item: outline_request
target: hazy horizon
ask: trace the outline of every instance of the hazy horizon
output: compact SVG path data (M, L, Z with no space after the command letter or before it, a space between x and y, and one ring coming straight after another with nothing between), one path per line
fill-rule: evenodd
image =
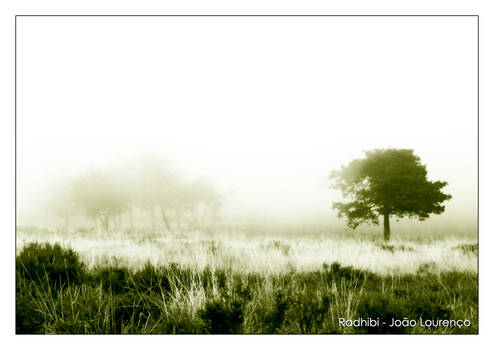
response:
M29 222L44 215L43 203L53 182L69 178L90 168L107 168L141 155L156 154L175 160L178 167L193 176L209 178L227 197L222 209L224 218L260 218L285 221L335 217L331 202L341 199L339 192L329 189L328 174L374 148L412 148L427 167L429 180L448 181L444 191L453 196L441 217L452 222L477 220L477 95L476 22L475 18L385 18L293 18L176 18L58 18L22 17L18 20L17 87L17 203L18 223Z

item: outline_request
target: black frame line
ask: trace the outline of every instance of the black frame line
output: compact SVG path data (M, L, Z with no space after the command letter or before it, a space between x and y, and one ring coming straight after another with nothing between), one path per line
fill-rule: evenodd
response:
M480 15L476 14L16 14L14 17L14 136L14 194L14 205L15 257L17 254L17 17L358 17L453 17L476 17L477 21L477 109L477 243L480 248L480 231L479 227L480 199ZM480 299L480 249L479 247L477 258L477 277L478 299ZM478 329L477 335L480 334L480 307L477 306L478 313L477 317ZM17 276L15 273L15 281L17 284ZM449 334L452 335L461 335L459 334ZM430 335L438 335L436 334L427 334Z
M479 17L479 15L471 14L445 14L441 15L427 14L377 14L373 15L367 14L359 14L355 15L345 14L334 15L324 14L251 14L110 14L41 14L21 14L14 16L25 17Z

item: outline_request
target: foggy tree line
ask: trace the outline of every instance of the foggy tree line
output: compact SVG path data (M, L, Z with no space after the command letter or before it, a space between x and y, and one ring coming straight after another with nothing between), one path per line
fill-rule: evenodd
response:
M70 227L71 221L74 217L84 217L89 225L107 231L111 229L136 229L136 221L147 223L153 232L158 229L158 225L169 231L182 228L195 229L200 228L215 222L221 205L221 196L214 186L206 180L192 179L184 173L174 168L172 163L160 157L143 157L110 169L87 170L74 177L54 191L51 201L48 206L51 213L63 221L66 228Z

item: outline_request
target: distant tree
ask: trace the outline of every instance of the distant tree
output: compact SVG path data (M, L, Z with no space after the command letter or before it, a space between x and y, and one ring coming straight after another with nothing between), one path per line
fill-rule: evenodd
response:
M83 173L73 181L72 186L73 201L84 215L100 223L103 228L107 231L112 221L117 228L121 228L123 212L128 214L130 226L134 228L134 210L139 214L139 210L151 214L152 230L156 232L156 215L158 211L161 216L163 224L167 231L172 231L177 227L181 227L181 219L187 214L197 219L198 226L215 219L220 207L220 197L214 186L203 180L196 180L192 181L184 174L176 169L174 163L160 156L143 156L117 165L104 171L95 171ZM58 202L57 210L65 213L62 202Z
M208 223L214 222L218 215L221 204L221 196L213 184L204 179L193 180L182 183L176 199L176 207L180 209L183 212L187 212L196 227L201 227Z
M168 211L173 208L177 196L179 195L178 190L181 179L179 174L174 168L172 162L161 157L157 156L147 156L138 158L132 162L132 188L131 193L132 201L137 207L150 212L152 218L153 232L155 229L155 209L159 208L164 225L168 231L172 230L171 224Z
M128 208L128 198L127 193L120 182L117 178L101 171L91 171L80 175L75 179L72 185L74 200L83 211L83 214L101 224L104 230L108 231L111 219L118 216Z
M131 200L137 207L150 212L154 231L155 229L155 212L158 208L164 226L169 232L181 226L181 219L186 213L199 221L204 222L214 217L220 207L220 197L214 186L204 180L191 180L183 173L177 170L174 163L160 156L148 156L135 159L129 166L131 169L128 182L130 186ZM172 220L174 215L175 222Z
M441 203L453 197L440 191L448 182L438 181L432 182L427 180L427 173L425 165L421 164L418 156L414 155L412 149L377 149L372 151L366 151L366 159L355 159L346 166L342 166L340 170L336 170L331 173L330 178L336 180L332 188L341 190L344 197L350 200L346 202L335 202L332 207L338 211L338 217L346 217L348 226L354 229L362 223L367 222L378 225L380 216L383 216L384 236L385 241L390 240L390 227L389 220L390 216L417 218L424 221L431 214L441 214L446 209Z

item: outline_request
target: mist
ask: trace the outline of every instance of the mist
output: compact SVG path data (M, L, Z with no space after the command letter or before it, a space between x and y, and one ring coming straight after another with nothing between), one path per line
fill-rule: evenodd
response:
M54 184L69 182L87 170L96 169L123 174L120 165L143 156L156 156L170 159L181 172L194 179L208 179L223 197L220 215L222 222L332 223L342 225L332 208L332 202L342 199L340 193L330 189L330 172L376 148L412 148L427 167L429 179L449 182L444 191L452 195L444 214L429 221L451 225L475 225L477 212L477 155L476 52L472 38L477 31L474 18L406 18L397 23L392 19L289 18L236 18L234 22L227 18L71 18L18 18L17 224L36 224L54 222L46 203L53 193Z

